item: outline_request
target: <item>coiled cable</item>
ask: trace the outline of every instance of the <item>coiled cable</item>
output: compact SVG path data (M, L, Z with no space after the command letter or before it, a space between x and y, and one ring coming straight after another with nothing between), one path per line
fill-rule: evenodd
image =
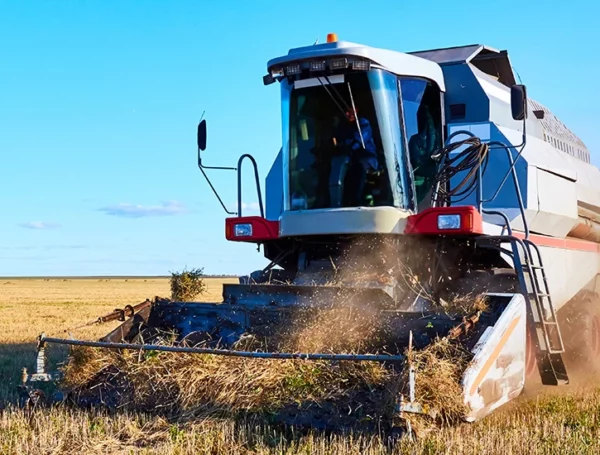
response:
M476 137L470 137L464 140L451 143L431 157L439 163L439 168L434 180L434 190L432 194L432 206L449 206L451 198L453 203L461 202L470 196L477 187L478 181L477 175L480 167L483 175L487 166L489 158L489 145ZM462 172L467 173L457 185L450 187L450 180ZM454 156L450 155L462 146L468 146Z

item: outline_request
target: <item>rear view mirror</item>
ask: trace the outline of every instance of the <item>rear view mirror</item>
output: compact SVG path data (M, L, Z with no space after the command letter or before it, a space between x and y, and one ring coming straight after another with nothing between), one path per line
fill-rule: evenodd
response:
M526 85L513 85L511 88L511 105L512 115L513 119L518 121L523 120L527 117L527 102Z
M207 133L206 120L203 119L199 124L198 126L197 135L197 141L198 149L202 151L204 151L206 148Z

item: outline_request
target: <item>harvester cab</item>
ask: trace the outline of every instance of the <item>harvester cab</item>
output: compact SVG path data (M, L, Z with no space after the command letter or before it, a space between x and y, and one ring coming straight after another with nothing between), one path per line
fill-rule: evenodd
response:
M556 385L569 382L563 355L567 349L558 322L557 310L576 300L597 281L600 249L581 238L591 238L600 228L580 219L583 207L600 207L599 201L582 199L597 193L580 190L575 171L564 170L566 162L580 173L591 175L598 170L585 162L586 147L542 106L527 98L525 87L517 84L506 52L479 45L404 53L340 41L331 33L326 43L297 48L268 62L264 85L278 84L281 96L281 147L267 175L263 202L258 164L251 154L243 154L235 167L206 166L201 158L207 147L207 122L203 118L198 127L198 166L225 212L225 239L258 244L270 265L223 287L222 303L156 301L138 311L98 342L40 337L40 350L46 343L79 344L119 349L157 350L243 357L385 363L394 368L405 367L412 351L426 348L440 339L458 340L471 358L460 376L467 421L481 418L521 393L527 380ZM212 169L237 171L237 212L229 210L206 173ZM290 345L289 332L316 323L324 324L334 345ZM242 165L248 161L252 164L260 214L243 214ZM402 412L422 412L414 392L419 373L408 378L408 392L399 399ZM260 350L240 349L239 341L249 336L268 341ZM152 342L164 331L177 335L174 347ZM562 268L577 263L586 264L578 280ZM32 378L44 378L42 361ZM564 152L579 149L579 162ZM550 135L562 131L563 142ZM588 350L586 359L599 354ZM554 266L546 271L545 260Z
M398 266L390 273L390 261L382 257L389 253L395 259L401 248L404 264L418 274L419 264L409 264L409 249L417 258L430 257L439 249L439 235L449 234L463 243L481 230L480 213L483 200L477 177L486 158L487 147L474 138L454 144L452 149L444 149L445 142L457 136L448 132L445 77L441 66L434 61L417 56L337 41L336 34L329 34L327 43L293 49L287 54L267 62L268 74L262 79L265 85L278 83L281 95L282 146L266 179L266 209L263 203L257 163L251 155L243 155L234 169L238 174L238 213L228 210L208 178L209 184L227 213L235 216L226 219L226 238L231 241L252 242L263 246L264 255L272 263L263 271L257 271L245 279L245 283L259 284L274 281L297 285L322 285L341 280L345 288L354 287L358 275L375 277L367 287L382 289L395 301L409 302L405 293L400 293ZM242 162L250 160L254 168L260 216L242 216ZM527 101L524 86L512 85L510 94L511 120L524 123ZM463 272L453 268L438 280L419 274L430 292L437 295L451 278L458 278ZM198 165L206 178L205 168L200 156L206 145L206 119L198 127ZM461 145L471 148L459 154ZM456 204L470 198L472 203ZM501 187L511 174L508 170Z

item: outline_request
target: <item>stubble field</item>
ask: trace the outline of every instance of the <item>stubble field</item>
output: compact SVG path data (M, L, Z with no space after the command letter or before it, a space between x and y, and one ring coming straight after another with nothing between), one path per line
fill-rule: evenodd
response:
M20 410L16 405L18 397L17 390L23 367L33 368L35 357L35 339L42 332L52 336L72 336L83 339L95 339L115 327L118 323L76 328L112 310L156 296L169 296L169 279L4 279L0 280L0 454L130 453L189 454L251 453L264 454L372 454L395 453L421 454L600 454L600 389L589 386L582 388L572 386L543 395L523 397L480 422L432 433L415 442L405 441L390 446L389 441L377 434L347 435L312 432L301 434L276 430L255 419L239 422L211 419L175 422L140 413L109 413L96 410L78 410L61 407L50 409ZM220 302L222 282L231 280L207 279L208 291L198 300ZM53 364L64 358L67 350L52 349L50 359Z

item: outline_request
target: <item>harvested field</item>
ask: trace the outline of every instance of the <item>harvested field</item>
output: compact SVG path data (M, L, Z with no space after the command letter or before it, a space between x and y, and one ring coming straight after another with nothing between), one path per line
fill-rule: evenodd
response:
M42 280L6 279L1 282L2 292L0 299L0 376L0 400L5 407L0 416L0 453L290 453L378 454L383 453L481 453L485 454L534 453L600 453L600 390L569 388L565 393L519 400L481 422L429 433L417 442L404 441L392 450L387 440L376 434L325 434L314 431L307 434L280 430L267 426L264 420L246 417L237 420L214 417L191 418L185 416L176 420L136 411L115 412L76 410L61 408L26 411L15 409L16 389L23 366L33 367L36 336L43 331L50 335L65 336L64 330L90 321L116 308L159 295L169 296L169 279L130 279L113 280ZM118 323L70 330L75 337L91 339L107 332ZM205 280L209 290L199 300L220 301L222 280ZM59 360L65 351L53 350L52 360ZM175 354L162 354L172 362Z

